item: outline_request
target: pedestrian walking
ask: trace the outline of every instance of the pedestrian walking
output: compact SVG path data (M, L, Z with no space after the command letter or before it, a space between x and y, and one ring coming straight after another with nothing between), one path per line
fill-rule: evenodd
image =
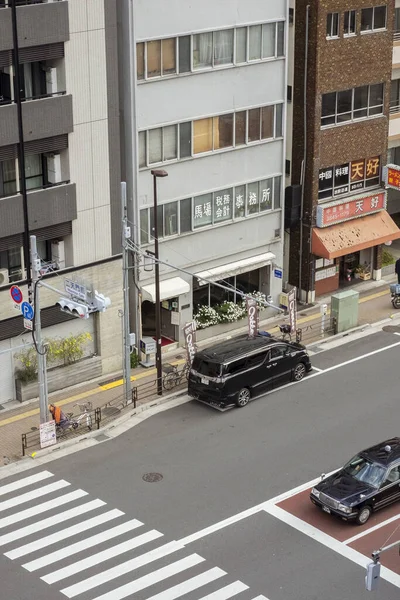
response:
M398 258L395 264L395 273L397 274L398 284L400 284L400 258Z

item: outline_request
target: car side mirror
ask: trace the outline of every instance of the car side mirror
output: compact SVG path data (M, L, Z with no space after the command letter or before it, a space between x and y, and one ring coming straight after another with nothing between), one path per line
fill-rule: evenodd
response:
M322 482L326 476L326 474L324 473L322 473L320 478L321 480Z

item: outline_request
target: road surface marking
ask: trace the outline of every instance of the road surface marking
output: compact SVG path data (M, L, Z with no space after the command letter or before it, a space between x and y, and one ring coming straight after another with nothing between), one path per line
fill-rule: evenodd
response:
M147 600L175 600L185 595L226 575L226 572L219 568L216 567L191 578L166 590L148 598Z
M70 598L99 586L128 573L140 567L144 566L161 558L183 549L183 545L173 541L151 551L122 563L67 588L61 591ZM48 583L51 583L51 574L41 578Z
M46 517L46 518L37 522L13 531L13 532L0 536L0 546L2 546L13 541L19 540L32 534L54 526L53 520ZM57 518L61 524L68 520L84 514L107 504L101 500L97 499L57 514Z
M212 593L202 597L200 600L227 600L232 597L250 588L241 582L237 581L224 587ZM151 598L147 600L152 600ZM261 598L260 596L257 598Z
M278 519L316 541L320 543L344 557L364 568L371 562L370 558L353 549L304 521L275 505L270 503L265 506L265 512ZM381 577L397 587L400 587L400 575L381 565Z
M193 554L189 556L155 571L117 588L92 600L121 600L166 579L198 564L206 560L197 554Z
M385 291L378 292L368 296L363 297L359 299L359 304L368 301L387 295L390 293L390 290L383 290Z
M53 583L61 580L81 572L91 567L99 564L136 548L142 545L150 542L164 535L156 530L152 530L148 532L106 549L100 552L93 554L86 558L53 572L47 576L41 578L48 583Z
M258 596L252 599L255 600L268 600L265 596L261 595Z
M342 542L344 544L348 545L361 538L375 531L380 529L385 526L399 519L400 518L400 514L398 514L372 527Z
M0 512L19 505L48 494L65 487L70 486L70 483L64 480L61 480L54 483L41 487L30 492L25 493L19 496L14 497L6 501L0 502Z
M108 522L124 515L124 513L118 509L114 509L101 514L84 521L84 523L79 523L62 530L58 530L54 533L44 537L5 553L5 556L12 560L16 559L46 547L50 546L75 535Z
M80 489L69 493L52 500L42 503L9 516L0 519L0 529L16 523L31 517L45 512L73 501L84 496L88 496L88 493Z
M393 332L394 334L399 336L400 334L399 332Z
M53 476L53 474L48 471L43 471L33 475L16 481L10 484L5 485L0 487L0 496L4 495L11 492L18 490L22 488L38 482Z
M314 370L318 372L323 372L323 369L318 368L313 365L312 368L312 370Z

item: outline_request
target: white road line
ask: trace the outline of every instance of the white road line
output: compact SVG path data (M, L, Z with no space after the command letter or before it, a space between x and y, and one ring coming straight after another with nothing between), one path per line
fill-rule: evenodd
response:
M184 548L182 544L178 544L175 540L133 559L131 559L118 565L62 590L61 591L70 598L74 597L79 594L83 593L128 573L140 567L144 566ZM52 583L52 579L51 574L41 578L48 583Z
M13 531L13 532L0 536L0 546L3 546L9 543L28 536L42 530L54 527L54 521L48 517L37 522ZM97 499L57 514L57 518L62 524L68 520L86 513L105 505L106 503L101 500Z
M267 513L273 516L316 541L320 543L344 557L364 568L371 562L371 558L362 554L355 550L345 545L341 542L295 516L275 505L269 504L264 509ZM382 566L381 569L381 576L387 581L400 588L400 575L395 574L394 572Z
M312 368L312 370L314 370L318 372L323 372L323 369L318 368L313 365Z
M226 572L221 569L216 567L189 579L149 598L146 600L175 600L193 591L226 575Z
M268 500L263 504L267 505L274 505L279 503L312 487L321 481L321 477L311 480L298 486L275 497ZM325 474L325 479L339 470L339 469L334 470Z
M197 554L193 554L187 557L144 576L138 579L113 590L98 597L93 600L121 600L137 592L147 588L170 577L196 565L206 560Z
M25 493L19 496L14 497L8 500L4 501L0 503L0 512L8 509L30 501L68 486L70 486L70 483L64 480L60 480L51 484L41 487L30 492Z
M237 581L228 585L208 595L202 597L200 600L227 600L232 597L248 589L248 586L243 583L239 581ZM261 599L261 596L257 597Z
M0 487L0 496L4 495L22 488L33 484L53 476L53 474L48 471L44 471L36 474L16 481L10 484L5 485Z
M54 563L60 560L78 553L85 549L90 548L105 541L108 541L135 529L143 525L140 521L134 519L107 530L78 542L37 559L23 565L25 569L31 572ZM86 529L85 524L82 528Z
M252 599L255 600L268 600L265 596L261 595L258 596Z
M392 332L396 335L399 335L400 337L400 333L398 332Z
M400 518L400 514L398 514L366 530L342 542L342 543L347 545L375 531L380 529L385 526L399 519Z
M125 513L117 509L113 509L87 520L82 523L78 523L68 528L57 531L54 533L44 537L5 553L5 556L12 560L16 559L41 549L50 546L68 538L108 522L121 516Z
M42 503L9 516L0 519L0 529L37 515L46 512L80 498L89 494L86 491L79 489L49 501Z
M324 369L322 373L324 374L331 371L338 369L353 363L369 357L387 350L391 349L400 345L400 341L384 347L353 358L346 361L337 365Z
M151 530L151 531L124 542L111 547L105 550L87 557L87 558L72 564L53 572L41 578L48 583L53 583L75 574L83 571L90 567L94 566L120 555L128 551L136 548L143 544L147 543L163 536L163 534L155 530Z

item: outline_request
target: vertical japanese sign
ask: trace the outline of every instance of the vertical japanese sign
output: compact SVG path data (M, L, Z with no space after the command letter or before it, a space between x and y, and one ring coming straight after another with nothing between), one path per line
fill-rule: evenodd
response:
M195 355L197 351L196 342L196 325L195 321L190 322L192 323L186 324L183 328L184 336L188 362L192 364Z
M258 330L258 316L257 301L253 298L246 298L246 305L248 317L248 334L249 338L253 338L257 336Z
M290 333L293 334L296 332L297 326L297 310L296 299L297 291L296 286L289 291L288 297L288 307L289 317Z

